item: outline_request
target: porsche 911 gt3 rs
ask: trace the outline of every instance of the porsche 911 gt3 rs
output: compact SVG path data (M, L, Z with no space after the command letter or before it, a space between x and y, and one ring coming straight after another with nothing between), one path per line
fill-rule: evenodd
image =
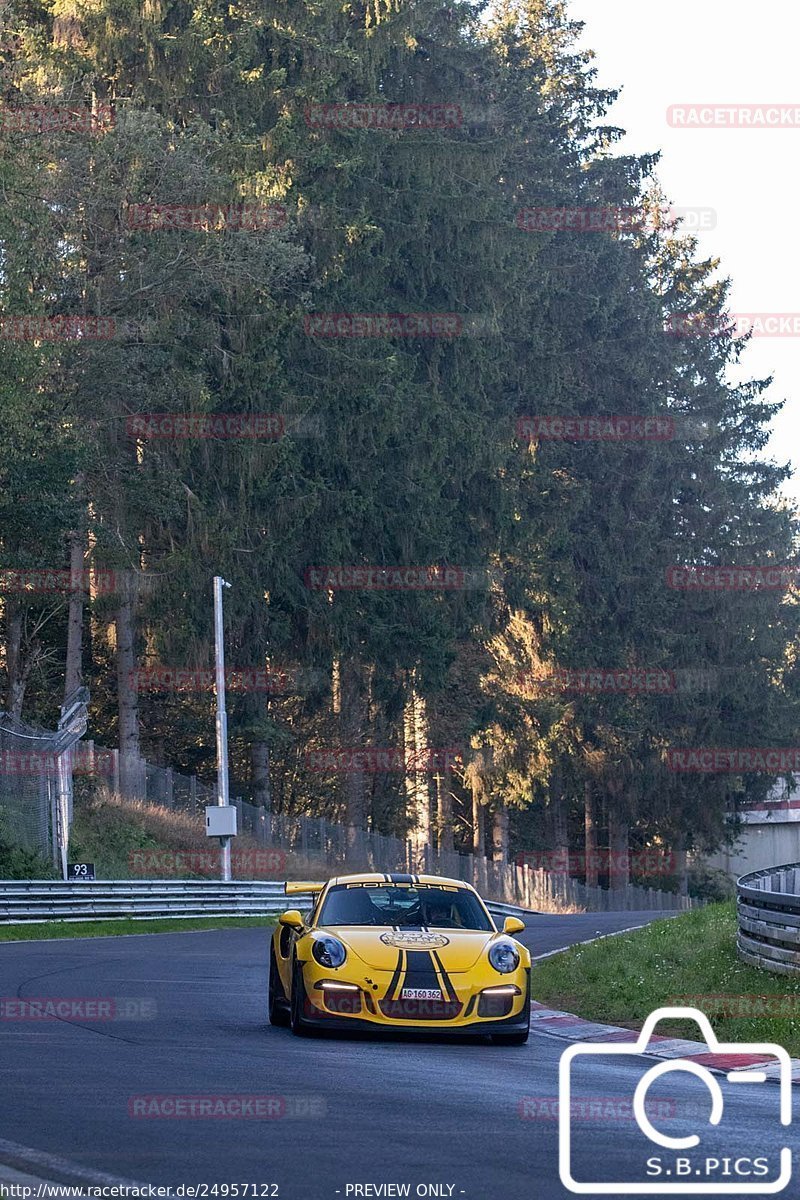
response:
M295 909L282 913L270 944L269 1017L273 1025L289 1025L296 1035L306 1034L314 1027L491 1034L494 1041L521 1044L529 1038L531 954L512 935L524 929L523 921L508 916L500 932L477 892L463 881L424 875L374 873L338 877L325 883L287 882L286 894L313 894L313 908L304 914Z

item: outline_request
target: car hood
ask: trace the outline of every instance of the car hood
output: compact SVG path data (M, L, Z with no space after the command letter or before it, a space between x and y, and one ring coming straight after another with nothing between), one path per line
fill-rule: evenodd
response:
M318 931L336 936L366 964L376 970L392 971L397 967L400 951L435 953L444 969L449 973L469 971L484 952L489 942L499 935L493 931L438 929L399 929L391 927L378 927L326 926Z

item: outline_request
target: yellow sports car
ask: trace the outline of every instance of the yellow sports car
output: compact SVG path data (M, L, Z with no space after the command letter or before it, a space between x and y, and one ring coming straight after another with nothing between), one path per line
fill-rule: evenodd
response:
M495 1041L522 1045L529 1038L531 954L511 936L525 928L522 921L508 916L500 932L477 892L463 881L425 875L397 874L359 874L335 878L325 883L287 882L286 894L314 894L311 912L287 911L280 916L270 946L269 1019L273 1025L290 1025L294 1033L301 1036L316 1027L489 1034Z

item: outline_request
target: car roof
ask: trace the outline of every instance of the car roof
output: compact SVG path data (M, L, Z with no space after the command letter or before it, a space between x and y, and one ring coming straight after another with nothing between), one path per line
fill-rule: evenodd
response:
M329 882L329 886L353 883L396 884L423 884L432 885L441 884L460 888L465 890L474 891L473 887L463 880L425 874L414 874L398 872L382 873L375 872L339 876L332 878Z

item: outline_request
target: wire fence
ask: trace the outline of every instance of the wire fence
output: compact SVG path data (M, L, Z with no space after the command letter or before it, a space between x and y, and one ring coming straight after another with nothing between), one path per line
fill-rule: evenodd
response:
M57 733L13 720L9 714L0 712L0 842L23 849L47 859L55 856L54 833L58 820L56 807L59 790L59 761L55 753ZM71 819L71 789L67 794L67 809ZM61 783L72 777L65 771Z
M496 861L484 856L439 850L429 845L418 848L413 841L337 824L322 818L277 815L242 801L236 801L239 817L239 828L261 844L279 848L302 861L319 862L326 870L375 871L436 874L469 882L482 894L500 902L545 910L571 908L595 911L681 910L696 906L692 899L659 889L632 885L615 889L587 886L566 873L533 868L528 865Z
M492 900L543 910L573 909L594 911L679 910L694 907L698 902L674 892L632 884L614 889L587 886L564 871L550 871L525 864L496 861L484 856L447 851L378 832L346 826L326 818L277 814L234 797L240 831L259 846L281 851L293 875L299 868L329 875L334 872L371 871L436 874L467 881ZM59 783L57 763L50 750L55 735L31 727L13 726L0 713L0 751L10 751L0 757L0 836L47 856L52 855ZM216 788L200 779L148 763L139 756L126 756L85 740L62 759L71 773L99 778L115 795L166 810L180 811L195 819L202 830L205 806L217 803ZM27 770L12 769L27 754Z

